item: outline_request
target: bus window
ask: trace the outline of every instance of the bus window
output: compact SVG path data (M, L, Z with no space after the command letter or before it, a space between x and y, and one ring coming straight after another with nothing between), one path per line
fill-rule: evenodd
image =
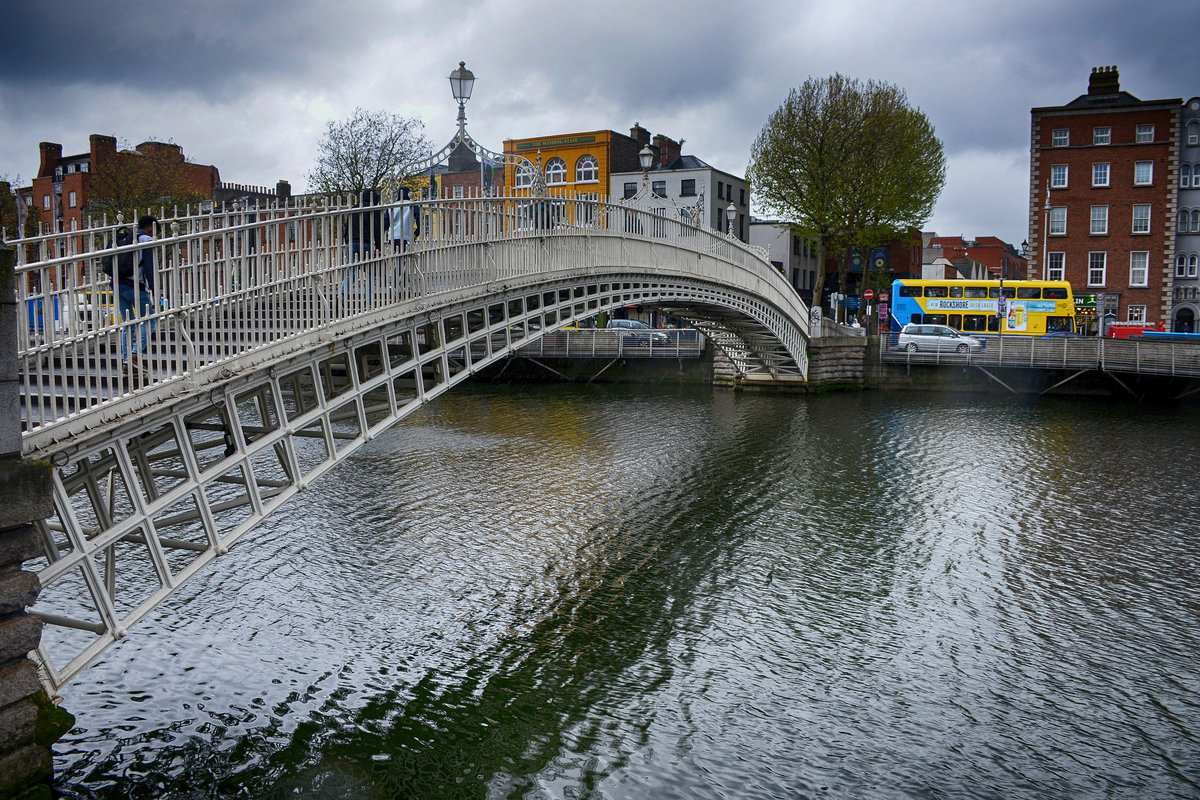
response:
M962 330L968 332L985 332L987 325L987 317L980 314L967 314L963 316L963 325Z
M1018 287L1016 297L1019 299L1040 299L1041 295L1041 291L1040 287Z
M969 286L964 288L965 298L986 298L988 295L987 287Z
M1046 328L1047 332L1073 331L1073 319L1069 316L1046 316Z
M999 332L999 316L989 316L987 319L987 330L994 333Z
M962 330L962 314L949 314L949 326L957 330Z
M922 296L922 288L918 286L913 286L901 285L899 288L899 297L918 297Z
M925 314L923 321L928 324L947 325L947 315L943 314Z
M988 296L992 298L996 298L1000 296L1001 288L1003 292L1003 296L1007 298L1015 298L1015 291L1012 287L990 287L988 290Z
M948 296L951 298L963 298L963 286L950 286Z
M1066 300L1068 294L1067 289L1062 287L1047 287L1043 289L1043 299L1060 300Z
M912 313L910 319L910 323L918 323L918 324L922 322L922 313Z
M925 286L924 297L943 298L947 296L947 286Z

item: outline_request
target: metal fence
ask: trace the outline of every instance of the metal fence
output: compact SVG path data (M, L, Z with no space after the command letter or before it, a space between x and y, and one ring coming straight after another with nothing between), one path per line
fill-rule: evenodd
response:
M151 385L178 382L183 391L190 377L251 352L289 341L306 341L335 326L404 303L446 293L597 264L599 248L614 264L641 240L670 243L679 257L663 268L681 270L708 254L730 269L749 272L747 283L766 285L776 276L762 251L678 215L590 198L534 198L524 195L462 198L358 206L345 197L314 204L189 214L159 221L152 243L116 246L117 229L131 224L102 224L7 242L16 252L17 304L23 318L18 326L18 366L23 383L22 417L26 433L83 413ZM129 286L125 313L102 266L104 257L132 253L136 261L146 249L153 260L152 286ZM393 220L406 216L413 221L409 238L392 240ZM791 315L807 324L806 310L796 297Z
M910 351L900 347L897 332L880 336L880 356L882 361L892 363L941 364L1074 370L1097 370L1111 372L1195 377L1200 376L1200 346L1190 343L1160 342L1138 339L1120 339L1068 336L971 335L983 343L983 348L959 353L950 348Z
M547 333L535 341L521 346L517 351L519 355L549 358L698 358L703 354L704 342L699 331L691 329L664 329L634 333L598 328L555 331Z

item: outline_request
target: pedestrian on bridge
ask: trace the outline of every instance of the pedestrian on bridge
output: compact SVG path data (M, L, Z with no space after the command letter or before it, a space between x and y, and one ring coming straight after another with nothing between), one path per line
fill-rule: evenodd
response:
M155 285L154 262L154 249L148 246L136 252L134 259L135 263L131 275L118 271L116 279L117 287L118 306L123 321L152 314L154 309L153 295ZM147 370L147 339L155 324L152 318L149 322L137 324L134 341L131 345L129 325L122 325L120 337L120 346L122 369L133 378ZM139 244L152 242L154 227L158 219L152 215L143 215L138 220L137 240Z
M371 254L376 254L380 251L384 224L384 212L380 206L380 193L373 189L363 189L359 201L359 210L350 213L343 229L343 236L346 243L346 260L349 265L343 284L343 293L350 294L352 288L358 285L358 262L369 258ZM365 298L369 304L372 298L372 265L368 264L363 266L366 274Z

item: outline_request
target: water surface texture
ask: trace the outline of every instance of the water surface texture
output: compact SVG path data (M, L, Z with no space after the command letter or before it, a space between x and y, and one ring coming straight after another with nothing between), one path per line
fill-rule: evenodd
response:
M857 393L811 399L641 387L468 387L459 388L365 448L241 542L66 689L65 703L80 723L56 748L57 787L63 797L558 798L1200 798L1200 469L1200 416L1194 411L1052 401L1033 403Z

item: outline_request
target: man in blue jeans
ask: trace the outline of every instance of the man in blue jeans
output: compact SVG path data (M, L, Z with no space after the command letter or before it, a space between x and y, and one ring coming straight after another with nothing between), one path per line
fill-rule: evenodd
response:
M154 269L154 253L150 246L134 253L134 262L132 275L119 274L117 280L117 291L118 307L123 321L153 313ZM139 323L135 340L131 346L129 342L129 328L124 324L121 329L120 344L122 368L132 378L149 378L145 364L148 334L154 324L152 319L149 323ZM153 229L157 219L151 215L144 215L138 219L137 243L153 242Z

